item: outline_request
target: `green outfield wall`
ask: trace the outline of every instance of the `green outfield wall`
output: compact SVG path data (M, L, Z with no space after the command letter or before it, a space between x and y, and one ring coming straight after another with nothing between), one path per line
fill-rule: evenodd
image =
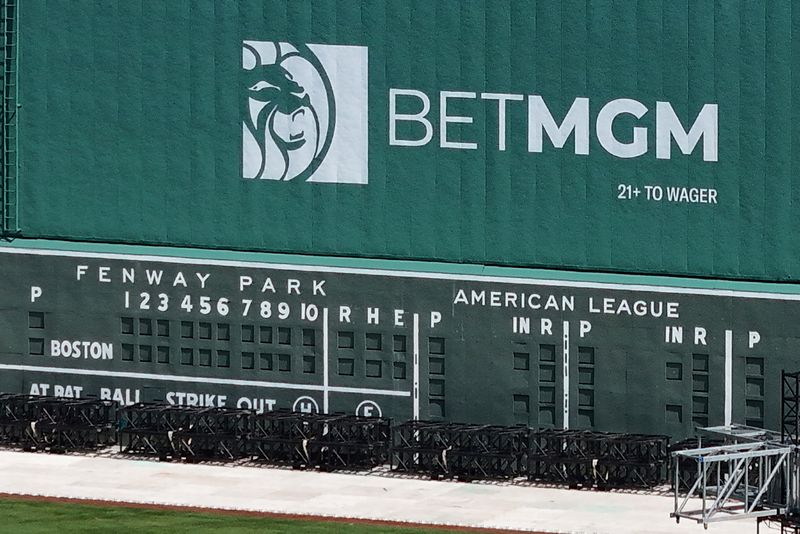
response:
M4 165L4 210L15 215L3 232L25 237L465 263L783 281L800 279L800 190L797 184L797 48L798 13L789 1L732 3L726 2L290 1L54 2L35 0L17 4L14 22L18 47L7 62L6 93L17 105L5 129L6 146L18 146L18 159Z

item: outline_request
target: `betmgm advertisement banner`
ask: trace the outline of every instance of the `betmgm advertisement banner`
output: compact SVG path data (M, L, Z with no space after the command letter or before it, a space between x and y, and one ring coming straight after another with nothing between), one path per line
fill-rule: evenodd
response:
M660 4L633 10L618 4L526 2L397 2L173 2L155 14L121 1L116 9L35 2L21 14L19 73L20 220L23 236L519 266L780 280L800 280L800 237L788 230L800 217L794 199L790 50L775 44L791 35L790 2L775 2L766 7ZM53 21L75 20L67 29Z

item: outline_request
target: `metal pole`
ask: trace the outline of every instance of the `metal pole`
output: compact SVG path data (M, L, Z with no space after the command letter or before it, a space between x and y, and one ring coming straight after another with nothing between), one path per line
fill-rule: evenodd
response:
M745 464L745 477L744 494L744 498L745 510L749 509L748 505L749 487L748 489L749 483L749 471L750 463L749 459L746 459ZM759 466L760 464L763 462L759 462Z
M678 494L680 489L679 486L679 456L675 454L674 459L674 511L677 515L678 509ZM679 521L679 517L676 515L676 523L680 522Z
M703 512L702 511L703 520L704 525L707 523L706 510L706 504L707 470L707 464L703 461L702 470L703 481L702 488L702 506Z
M789 437L790 441L797 443L800 432L800 413L798 413L800 400L797 395L800 395L800 373L789 374L789 377L794 380L790 393L792 413L790 415L793 419L791 428L793 429L793 435ZM789 385L793 383L788 380Z
M785 430L786 420L785 407L786 409L786 374L784 369L781 370L781 441L786 442Z

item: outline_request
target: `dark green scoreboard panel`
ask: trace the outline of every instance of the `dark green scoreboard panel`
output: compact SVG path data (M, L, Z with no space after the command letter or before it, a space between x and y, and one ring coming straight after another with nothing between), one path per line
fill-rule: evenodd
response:
M338 412L457 421L688 435L695 426L736 422L779 428L781 369L800 369L799 295L691 289L359 269L0 249L0 391L81 397L98 396L126 403L157 400L194 405Z

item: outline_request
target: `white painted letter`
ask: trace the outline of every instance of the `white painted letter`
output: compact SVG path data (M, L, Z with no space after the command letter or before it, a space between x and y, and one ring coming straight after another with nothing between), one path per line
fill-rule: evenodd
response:
M583 337L591 331L592 327L591 323L589 321L581 320L579 323L579 337L583 338Z
M506 147L506 101L520 101L524 100L524 96L520 94L492 93L481 93L481 99L488 100L496 100L498 104L498 151L505 151Z
M287 279L287 294L291 295L294 291L297 295L301 295L300 288L300 284L301 286L300 280L296 279Z
M389 127L390 145L403 146L424 146L432 139L433 131L433 125L425 118L430 110L430 101L426 95L421 91L413 90L395 89L391 88L389 94ZM425 129L425 136L421 139L412 140L406 139L398 139L396 133L396 125L397 121L414 121L423 125ZM415 97L422 101L422 110L415 114L401 114L396 112L396 99L397 95Z
M559 127L555 121L547 106L540 95L528 95L528 117L529 121L528 140L528 152L542 152L543 134L544 129L555 148L562 148L573 131L575 132L575 154L589 155L589 98L576 98Z
M674 139L683 154L690 155L702 136L703 139L703 161L718 162L718 106L714 104L705 104L687 133L684 129L669 102L656 102L656 159L671 159L671 140Z
M755 331L750 331L749 334L749 340L748 345L750 349L754 348L754 346L760 342L761 337L759 332Z
M367 307L367 324L379 324L379 308Z
M695 345L707 345L706 338L706 329L702 327L695 327L695 337L694 341Z
M617 99L609 102L601 109L598 115L596 125L596 132L599 142L607 152L620 158L631 158L641 156L647 152L647 129L642 127L633 127L633 140L629 143L623 143L617 140L613 133L613 123L616 117L622 114L629 114L639 119L648 111L646 107L638 101L630 99Z
M240 288L240 292L244 290L245 287L252 285L253 279L249 276L242 275L241 277L240 275L240 282L239 284Z
M541 335L552 335L552 322L550 319L546 318L542 318L541 321L540 325L541 327L540 332L541 330Z
M476 98L476 93L472 92L444 91L440 91L440 147L444 148L467 149L477 149L477 143L469 142L451 142L447 140L447 124L451 123L472 124L474 118L462 116L447 116L447 98L453 98L472 99Z

